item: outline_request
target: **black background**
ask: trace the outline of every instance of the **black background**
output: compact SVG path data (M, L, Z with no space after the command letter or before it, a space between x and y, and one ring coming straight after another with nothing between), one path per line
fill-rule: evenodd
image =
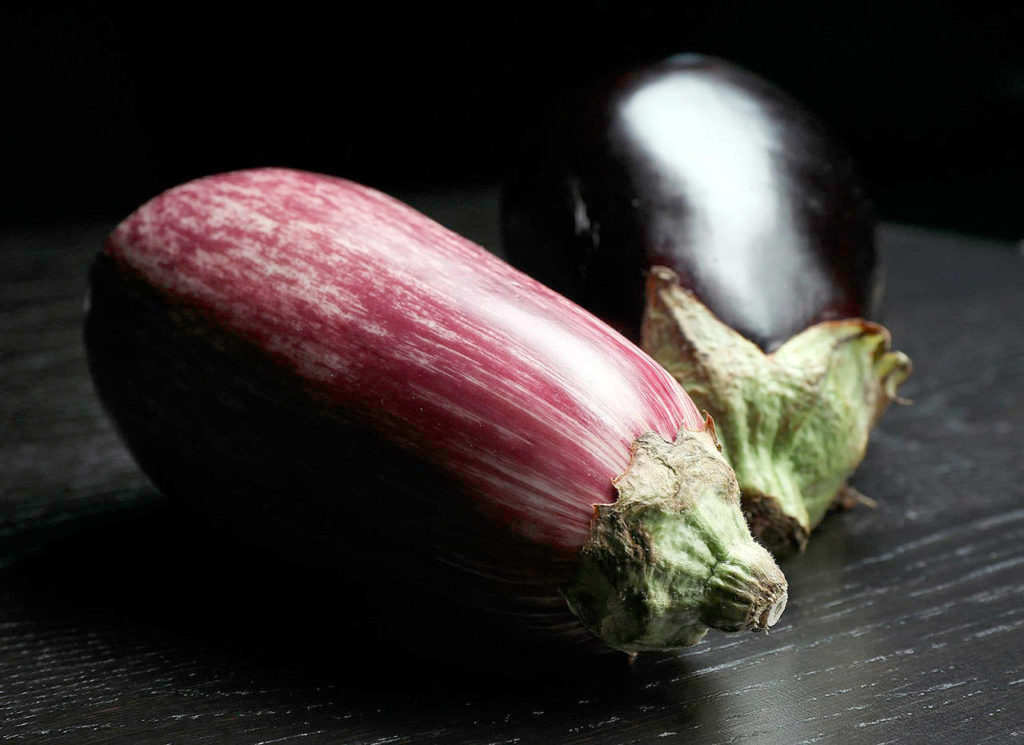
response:
M726 57L768 78L807 104L854 151L884 218L1012 239L1023 235L1019 213L1024 117L1024 14L1019 3L819 4L812 10L781 10L772 3L688 3L656 4L603 2L574 5L484 4L465 6L336 3L326 9L289 2L265 6L176 3L41 5L6 3L0 17L0 48L5 57L7 197L1 215L12 225L98 218L116 220L161 189L207 173L258 165L286 165L341 175L394 191L450 183L487 183L499 178L522 130L536 117L537 108L574 85L605 72L691 50Z

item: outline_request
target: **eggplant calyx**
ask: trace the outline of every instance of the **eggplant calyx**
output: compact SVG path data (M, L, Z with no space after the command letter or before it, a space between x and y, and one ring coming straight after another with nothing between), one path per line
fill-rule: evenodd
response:
M754 535L778 555L804 548L809 533L819 522L864 456L871 428L892 401L900 401L896 390L911 372L911 362L904 353L891 350L890 332L882 326L858 318L823 322L805 329L768 354L716 317L692 292L680 286L677 275L665 267L654 267L648 279L641 345L682 384L696 404L712 413L718 423L725 456L736 471L746 513Z
M696 644L711 627L726 631L763 630L774 623L786 605L787 582L770 554L753 540L740 510L738 486L732 470L721 455L710 422L702 431L681 430L673 443L650 431L631 443L632 459L629 468L613 482L619 493L616 503L596 505L590 535L580 554L579 567L575 578L562 589L571 609L590 630L612 646L627 651L670 649Z

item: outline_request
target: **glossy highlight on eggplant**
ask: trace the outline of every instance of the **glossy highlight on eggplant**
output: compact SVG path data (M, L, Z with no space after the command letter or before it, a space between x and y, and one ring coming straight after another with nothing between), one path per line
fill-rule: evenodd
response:
M636 341L640 336L645 269L662 265L674 271L723 321L768 352L814 322L853 317L874 318L881 301L874 213L850 158L810 114L773 85L721 59L682 54L633 73L586 87L555 108L525 146L504 186L502 206L503 247L514 265L588 308Z
M781 553L802 546L863 456L868 430L909 370L907 359L888 357L888 332L872 330L854 371L843 372L858 411L832 417L835 427L852 427L851 442L827 465L799 466L798 473L777 474L770 443L789 442L797 419L783 414L813 401L823 379L787 369L773 353L816 324L877 317L882 291L873 211L850 157L806 110L772 84L722 59L681 54L639 70L591 84L561 101L526 140L504 185L502 197L503 250L513 264L587 308L636 341L673 372L700 405L714 415L743 487L747 509L759 536ZM671 341L662 325L676 309L677 320L705 311L723 326L719 332L701 337L704 347L681 331ZM863 326L833 328L833 336L818 339L815 353L832 360L846 339L866 332ZM763 378L729 391L728 369ZM712 354L724 372L712 381L698 362ZM813 424L815 436L836 444L828 426ZM657 299L648 291L654 269L668 271L659 275ZM769 417L769 431L745 432L752 427ZM765 418L781 395L791 402ZM821 368L805 355L792 364ZM775 401L755 399L775 386ZM666 276L680 288L670 293ZM878 362L884 374L869 371Z
M786 602L785 581L769 555L753 541L740 513L736 480L715 446L713 429L674 380L655 361L592 315L468 241L380 192L341 179L284 169L260 169L208 177L174 188L142 206L112 233L92 270L85 340L96 388L138 463L161 490L223 520L246 538L297 558L366 577L367 598L388 596L412 638L425 626L420 617L442 618L445 637L418 641L456 645L488 628L501 640L591 646L595 635L612 647L631 651L692 645L710 628L761 630L774 623Z

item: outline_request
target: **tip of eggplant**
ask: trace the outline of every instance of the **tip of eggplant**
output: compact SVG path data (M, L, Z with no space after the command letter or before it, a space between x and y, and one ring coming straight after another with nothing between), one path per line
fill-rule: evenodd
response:
M767 550L752 541L749 545L738 545L734 547L733 555L717 564L705 585L703 602L701 606L701 620L710 627L727 632L747 630L764 631L775 625L785 610L788 600L788 585L783 574Z
M779 598L762 612L757 620L757 628L754 630L762 630L766 631L777 623L777 622L782 615L788 603L788 592L784 590Z

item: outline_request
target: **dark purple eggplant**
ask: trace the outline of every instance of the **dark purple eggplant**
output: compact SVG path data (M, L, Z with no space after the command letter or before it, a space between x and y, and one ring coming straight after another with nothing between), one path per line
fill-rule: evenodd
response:
M541 124L521 152L502 192L503 249L512 263L592 311L635 340L664 365L721 427L725 450L739 477L747 517L755 534L777 553L804 548L808 534L834 503L850 501L846 481L863 458L869 431L911 369L905 354L890 351L889 331L868 319L878 316L882 291L873 211L850 157L802 107L770 83L726 61L686 54L625 75L597 82L566 98Z

